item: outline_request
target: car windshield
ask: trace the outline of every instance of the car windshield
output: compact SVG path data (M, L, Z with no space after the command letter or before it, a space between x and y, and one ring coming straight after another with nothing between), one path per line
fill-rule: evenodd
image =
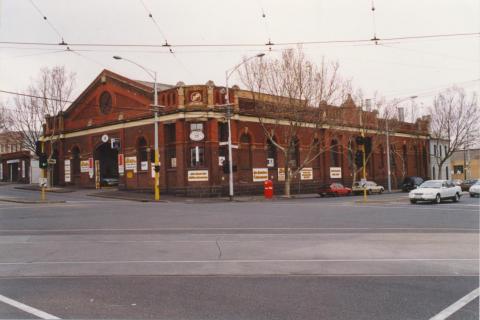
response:
M420 188L441 188L442 184L442 181L426 181L420 185Z
M480 185L480 180L478 180L473 184L476 185Z

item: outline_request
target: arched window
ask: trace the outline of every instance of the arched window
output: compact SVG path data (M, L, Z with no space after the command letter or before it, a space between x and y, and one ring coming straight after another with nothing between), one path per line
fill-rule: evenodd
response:
M277 151L276 147L273 142L269 139L268 138L266 143L267 149L267 166L270 167L276 167L278 166L277 159ZM275 137L271 138L275 141L276 141Z
M251 169L252 165L251 139L249 135L245 133L241 135L240 139L239 154L238 165L240 169Z
M140 137L137 142L137 152L138 170L140 171L144 171L148 170L148 162L147 147L147 143L145 138L144 137Z
M72 157L72 171L74 175L76 174L80 174L80 151L78 146L74 146L71 151Z
M331 142L330 154L331 166L335 167L339 167L340 165L340 153L339 148L338 141L334 139Z
M294 168L299 166L300 164L300 142L298 138L297 137L293 137L290 142L289 155L290 167Z

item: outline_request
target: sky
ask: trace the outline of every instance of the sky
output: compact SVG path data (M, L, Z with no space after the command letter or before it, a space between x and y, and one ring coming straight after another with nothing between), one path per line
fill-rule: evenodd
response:
M406 108L412 103L407 97L418 96L414 103L425 110L437 92L453 85L464 87L468 91L480 91L480 35L386 41L381 39L396 37L480 32L480 1L476 0L374 0L299 0L295 1L279 0L174 0L0 0L0 45L0 90L23 91L37 75L40 68L61 65L76 73L76 86L73 99L105 68L133 79L150 80L142 69L125 61L112 59L112 55L121 55L157 72L159 82L173 84L182 81L187 84L203 84L212 79L216 85L225 85L225 72L247 57L263 52L270 58L278 57L281 51L296 45L263 45L269 41L275 44L337 40L369 40L375 35L380 39L377 45L373 41L345 43L304 44L303 48L310 60L319 63L323 58L339 62L342 76L352 79L354 86L363 90L367 98L377 92L389 99L405 99ZM165 40L174 47L89 47L78 45L84 43L107 44L164 44ZM60 43L63 39L71 50L66 52L66 46L15 45L4 42ZM215 47L210 44L259 44L254 46ZM0 101L9 99L8 95L0 93ZM234 75L229 84L240 84ZM174 45L200 45L178 47ZM372 15L372 2L375 10Z

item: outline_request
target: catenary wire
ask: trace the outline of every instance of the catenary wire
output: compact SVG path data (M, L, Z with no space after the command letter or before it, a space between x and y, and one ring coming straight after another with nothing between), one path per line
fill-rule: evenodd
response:
M387 37L377 40L382 41L398 41L409 40L432 39L449 38L473 36L479 36L480 32L469 32L467 33L435 34L391 37ZM373 41L370 39L347 39L343 40L327 40L307 41L285 42L279 42L275 43L275 46L308 45L323 44L334 44L357 43L367 43ZM199 47L262 47L267 44L255 43L208 43L186 44L172 44L169 46L178 48ZM73 46L88 47L136 47L155 48L164 47L164 45L153 44L114 43L69 43ZM11 41L0 41L0 44L19 45L59 46L60 44L48 42L33 42Z
M64 38L56 27L50 21L47 17L34 2L33 0L29 0L32 5L36 10L49 25L55 33L59 36L62 41L61 40L61 44L64 44Z

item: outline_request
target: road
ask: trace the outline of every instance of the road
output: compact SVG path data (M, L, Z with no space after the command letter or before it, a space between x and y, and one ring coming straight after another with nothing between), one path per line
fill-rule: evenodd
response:
M28 204L0 202L0 295L59 318L150 318L173 319L430 319L479 287L479 200L467 197L456 203L410 205L405 194L372 196L367 203L361 203L361 197L296 199L292 200L240 202L209 201L201 202L186 200L150 203L88 197L88 190L48 196L53 199L65 199L66 203L50 204ZM478 319L478 294L464 305L453 305L457 310L447 319ZM0 299L0 318L40 318L5 302ZM0 194L15 197L31 197L33 192L0 185Z

